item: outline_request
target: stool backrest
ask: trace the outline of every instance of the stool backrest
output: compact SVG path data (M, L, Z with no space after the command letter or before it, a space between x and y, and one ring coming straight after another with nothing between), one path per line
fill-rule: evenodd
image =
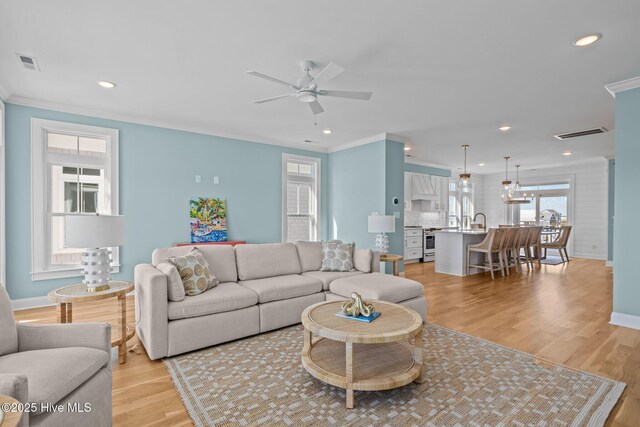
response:
M562 246L565 247L568 243L569 236L572 228L572 226L561 226L560 234L558 239Z
M492 230L494 231L494 235L493 240L491 245L491 249L492 251L496 251L500 250L504 247L505 239L508 229L506 228L491 228L490 231Z

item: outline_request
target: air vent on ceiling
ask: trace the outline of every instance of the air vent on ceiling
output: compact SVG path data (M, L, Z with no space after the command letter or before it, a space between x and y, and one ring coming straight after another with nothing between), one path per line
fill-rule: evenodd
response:
M25 68L31 70L40 71L37 59L34 57L29 56L20 54L16 54L20 62L24 67Z
M579 137L603 133L607 132L607 128L601 127L597 128L579 131L554 135L555 138L562 140Z

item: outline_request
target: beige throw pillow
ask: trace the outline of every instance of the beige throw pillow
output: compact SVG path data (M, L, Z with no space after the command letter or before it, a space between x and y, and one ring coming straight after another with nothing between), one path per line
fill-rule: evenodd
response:
M178 302L184 300L185 296L185 290L180 274L177 269L174 265L168 262L160 262L156 267L160 272L164 273L167 277L167 284L168 300L171 301Z
M180 275L186 296L192 296L200 294L218 285L218 281L210 272L209 267L207 262L198 248L193 248L188 254L181 256L168 257L165 261L174 265L177 269Z
M320 271L332 271L347 272L353 270L354 266L353 261L353 253L354 243L322 242L322 252L323 256Z
M371 249L354 249L353 257L355 269L365 273L370 273L371 271L372 258L373 256Z

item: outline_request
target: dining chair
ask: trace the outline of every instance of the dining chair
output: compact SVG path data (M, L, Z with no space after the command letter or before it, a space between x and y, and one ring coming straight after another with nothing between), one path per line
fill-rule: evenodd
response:
M542 253L541 244L541 236L543 228L542 226L532 226L530 232L531 234L529 240L527 248L529 252L529 260L533 268L533 260L537 260L539 266L541 266Z
M568 241L573 226L560 226L560 232L555 240L547 243L542 243L540 246L542 250L543 248L546 256L548 249L553 249L558 250L563 263L570 261L567 250Z
M481 243L472 245L467 245L467 270L466 268L467 276L470 272L470 268L476 268L490 271L492 279L495 279L494 271L501 271L502 276L505 276L502 250L507 229L502 228L490 228L485 238ZM471 264L471 252L481 253L480 264ZM487 264L482 263L483 254L487 256ZM497 265L494 260L494 256L497 256Z

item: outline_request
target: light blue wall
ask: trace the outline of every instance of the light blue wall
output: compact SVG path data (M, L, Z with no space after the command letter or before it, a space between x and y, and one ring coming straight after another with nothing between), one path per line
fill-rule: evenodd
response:
M615 216L614 239L613 246L615 255L614 266L614 283L613 298L614 312L631 315L640 316L640 282L638 278L638 241L640 241L640 227L638 227L638 212L640 212L640 179L638 175L638 166L640 162L640 88L617 93L615 100L615 120L616 124L615 141L615 192L618 196L614 202Z
M56 287L77 282L79 278L31 282L31 264L30 123L31 117L114 128L120 131L120 212L126 216L126 240L121 250L122 272L113 278L132 281L134 265L149 261L152 249L190 240L188 200L198 196L226 198L228 203L229 238L257 243L281 241L282 206L281 183L281 160L283 152L321 158L322 169L322 189L328 189L328 156L324 154L232 139L32 108L9 104L6 107L6 137L7 289L12 299L42 296ZM322 237L327 238L328 191L322 191ZM202 184L195 184L195 174L202 175ZM220 176L220 185L213 185L213 176Z
M355 241L357 247L370 248L375 245L375 235L368 232L367 227L368 217L372 212L385 213L385 167L386 142L382 140L329 154L329 238L337 238L346 242Z
M447 177L451 177L451 171L446 169L439 168L420 165L409 163L404 163L404 171L409 172Z
M614 210L615 192L615 160L611 158L608 162L608 242L607 261L613 261L613 253L614 247L613 243L614 239L614 216L615 208Z

